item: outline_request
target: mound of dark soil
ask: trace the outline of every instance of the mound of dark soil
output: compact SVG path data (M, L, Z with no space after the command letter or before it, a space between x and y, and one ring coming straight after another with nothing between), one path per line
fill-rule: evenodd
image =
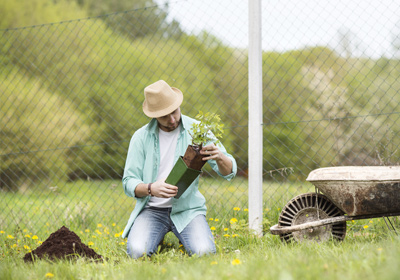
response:
M80 257L91 259L98 261L104 258L82 242L78 235L71 231L63 225L60 229L50 235L48 239L44 241L41 245L34 250L26 254L23 258L25 262L31 262L36 259L40 259L44 258L52 260L61 259L76 259Z

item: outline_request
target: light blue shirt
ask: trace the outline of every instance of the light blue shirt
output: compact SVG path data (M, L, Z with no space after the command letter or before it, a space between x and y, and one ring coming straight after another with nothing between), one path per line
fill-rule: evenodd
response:
M131 214L122 236L124 238L128 236L130 229L136 218L141 211L146 205L150 198L149 196L139 198L135 196L135 189L138 184L155 182L157 177L160 160L160 151L158 133L158 125L156 119L152 119L149 124L144 126L135 132L131 139L128 151L122 182L125 194L136 199L136 205ZM183 194L179 199L172 198L171 219L179 233L190 223L190 221L199 214L206 214L205 197L198 191L199 176ZM179 156L183 156L189 144L191 144L191 137L188 131L196 120L183 115L181 115L180 133L178 137L177 145L174 157L174 163L178 160ZM232 179L236 175L237 169L237 165L235 160L231 155L227 153L225 148L222 144L218 144L219 149L232 160L232 173L224 176L219 172L217 164L215 160L208 161L214 171L222 177L228 180Z

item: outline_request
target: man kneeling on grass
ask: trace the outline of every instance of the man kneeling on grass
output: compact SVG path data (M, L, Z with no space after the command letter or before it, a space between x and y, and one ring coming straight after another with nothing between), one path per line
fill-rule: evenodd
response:
M202 255L216 252L214 239L205 217L206 213L205 199L198 189L199 178L196 179L179 199L174 198L179 190L176 186L166 183L165 180L169 174L178 158L184 154L188 145L191 144L191 137L188 130L196 120L181 114L180 107L183 100L183 94L179 89L171 87L164 81L161 80L145 88L144 92L145 98L143 105L144 114L153 119L149 123L135 132L130 142L122 181L124 190L127 195L135 198L137 202L123 233L123 238L128 237L127 252L132 258L139 258L145 255L150 256L157 251L157 247L167 233L172 231L183 245L189 255ZM210 144L202 148L201 153L209 156L203 157L219 175L228 180L236 176L237 168L235 159L227 152L223 145Z

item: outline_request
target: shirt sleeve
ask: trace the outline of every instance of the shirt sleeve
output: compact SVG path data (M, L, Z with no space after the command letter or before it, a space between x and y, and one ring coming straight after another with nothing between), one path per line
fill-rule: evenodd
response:
M220 173L219 170L218 166L215 160L209 160L208 162L214 171L220 176L225 179L229 181L236 176L237 170L237 165L236 161L233 156L228 153L227 153L226 149L223 145L222 143L218 143L217 145L220 150L231 160L232 164L232 171L230 174L226 175L225 176Z
M143 183L143 173L145 156L144 153L145 149L144 148L143 137L141 137L141 134L138 130L132 137L129 146L122 181L123 186L125 194L132 197L135 197L135 190L138 184Z

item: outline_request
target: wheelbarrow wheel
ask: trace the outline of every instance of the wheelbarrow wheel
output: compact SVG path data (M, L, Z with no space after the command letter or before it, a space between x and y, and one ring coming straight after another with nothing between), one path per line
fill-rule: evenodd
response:
M319 220L344 215L344 212L335 205L324 195L316 193L307 193L295 197L286 204L279 217L278 224L281 227L285 227L297 225ZM341 241L345 238L346 232L346 222L337 222L339 223L324 225L319 227L288 233L280 234L281 241L289 242L294 241L301 242L307 240L312 240L322 242L332 239Z

